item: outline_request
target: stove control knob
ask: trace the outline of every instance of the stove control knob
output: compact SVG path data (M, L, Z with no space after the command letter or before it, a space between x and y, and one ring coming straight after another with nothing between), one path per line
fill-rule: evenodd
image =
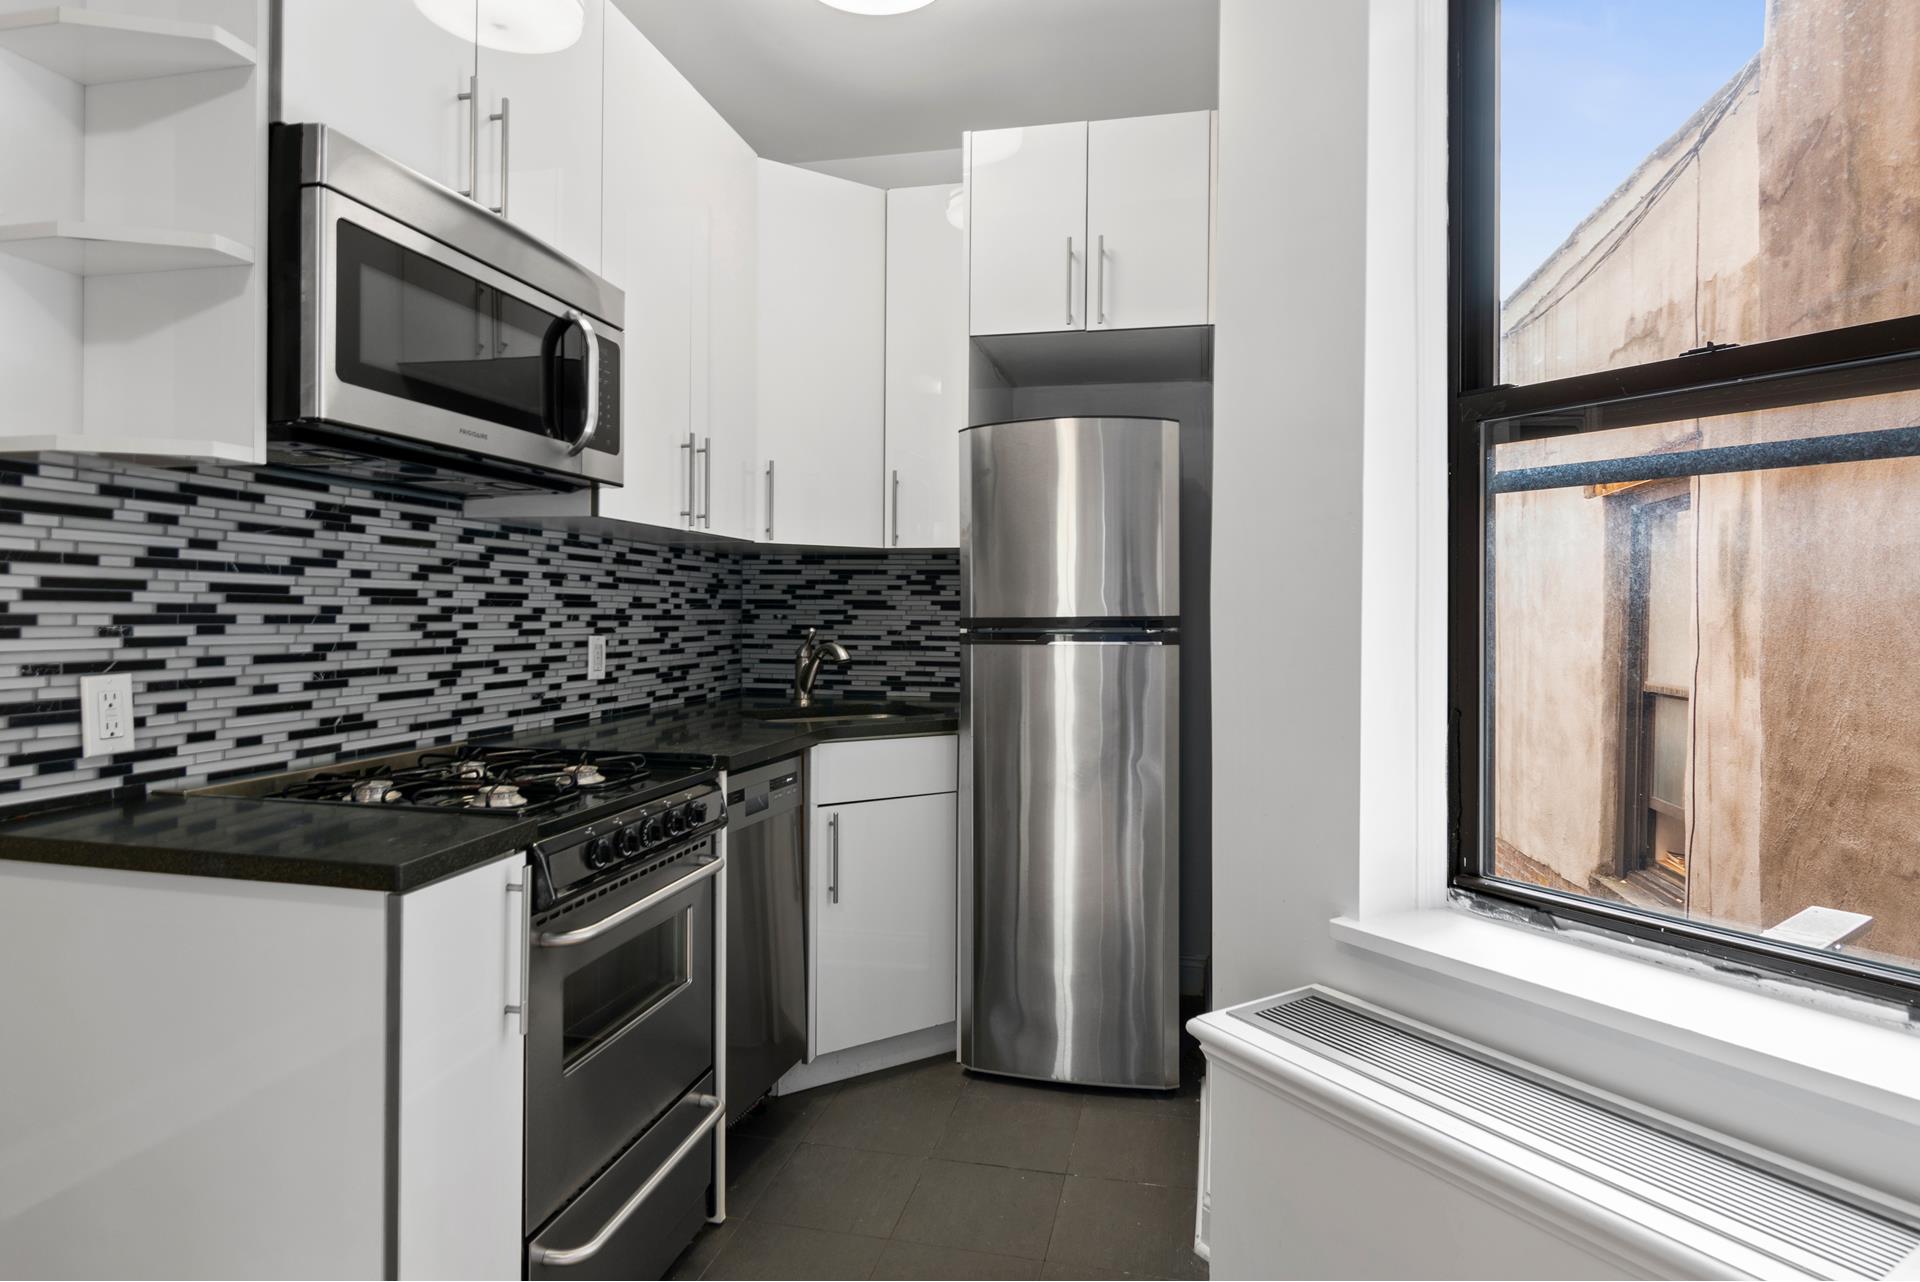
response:
M667 812L665 816L665 826L669 837L678 837L684 835L689 829L688 816L683 808L676 808Z
M705 801L693 801L686 807L691 826L698 826L706 822L709 816L709 807Z
M606 868L619 858L619 851L613 839L605 837L591 839L584 847L584 859L588 867L596 870Z
M650 816L642 821L638 826L640 841L645 845L651 846L659 843L666 834L659 816Z
M619 849L623 856L630 857L638 853L642 849L643 839L638 825L630 824L620 832L618 839Z

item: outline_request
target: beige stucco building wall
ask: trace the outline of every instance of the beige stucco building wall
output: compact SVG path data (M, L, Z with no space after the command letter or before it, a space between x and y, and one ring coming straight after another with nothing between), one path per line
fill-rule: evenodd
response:
M1691 701L1688 911L1761 929L1813 903L1874 914L1866 947L1920 959L1920 607L1920 460L1894 461L1696 477L1691 494L1697 553L1698 672ZM1705 342L1748 342L1920 312L1920 5L1898 0L1772 0L1764 48L1506 301L1503 319L1503 380L1529 382L1678 355ZM1559 490L1502 497L1496 507L1496 836L1562 880L1586 889L1616 865L1620 704L1617 645L1623 594L1609 550L1609 496ZM1503 447L1498 467L1920 424L1920 392Z

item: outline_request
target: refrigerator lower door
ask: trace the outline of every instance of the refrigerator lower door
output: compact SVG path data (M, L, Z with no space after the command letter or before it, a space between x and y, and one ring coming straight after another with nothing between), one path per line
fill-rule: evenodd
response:
M966 1066L985 1072L1088 1085L1162 1089L1178 1086L1178 646L1149 641L994 642L976 638L964 647L962 726L963 917L961 1050Z

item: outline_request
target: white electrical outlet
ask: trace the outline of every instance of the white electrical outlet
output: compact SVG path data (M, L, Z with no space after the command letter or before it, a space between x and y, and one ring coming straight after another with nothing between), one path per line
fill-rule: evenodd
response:
M598 681L606 677L607 639L603 636L593 636L589 638L588 655L588 676L590 680Z
M134 726L130 675L122 673L81 677L81 697L83 756L91 757L127 751L134 747Z

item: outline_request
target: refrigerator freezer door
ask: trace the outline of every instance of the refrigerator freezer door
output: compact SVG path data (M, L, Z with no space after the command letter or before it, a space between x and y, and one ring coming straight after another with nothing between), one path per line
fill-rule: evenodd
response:
M1081 1084L1163 1089L1178 1085L1178 646L1142 642L992 643L977 639L964 648L962 850L972 855L963 876L962 1060L974 1070Z
M976 620L1166 618L1179 615L1178 552L1179 423L1165 420L1132 418L1065 418L984 425L962 432L962 614Z

